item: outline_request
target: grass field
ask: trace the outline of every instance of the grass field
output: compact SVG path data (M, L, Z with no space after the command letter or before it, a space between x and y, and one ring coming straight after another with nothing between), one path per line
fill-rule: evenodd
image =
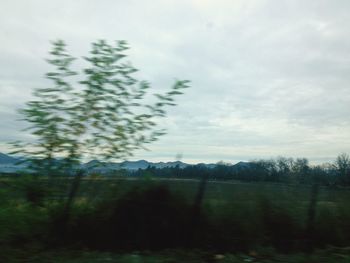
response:
M312 240L305 237L309 218L312 193L312 186L263 183L244 183L232 181L208 181L201 202L201 217L198 223L194 247L190 249L186 248L187 229L179 236L173 236L183 231L180 226L188 227L187 223L191 221L190 212L198 197L198 192L201 182L194 180L173 180L145 178L137 179L126 179L86 178L82 180L72 208L69 227L70 237L56 248L49 242L58 237L51 233L56 211L67 198L72 181L71 179L60 178L53 181L43 178L4 178L0 178L0 252L3 262L190 262L350 262L348 250L344 248L350 245L350 191L346 189L333 189L320 187L316 198ZM310 242L316 247L312 254L304 254L304 247ZM31 194L39 192L44 190L39 202L31 200ZM117 244L103 248L103 244L111 243ZM96 246L95 241L102 245Z

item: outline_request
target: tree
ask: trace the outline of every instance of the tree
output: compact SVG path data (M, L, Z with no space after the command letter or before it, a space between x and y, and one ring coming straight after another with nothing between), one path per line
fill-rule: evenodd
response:
M342 183L349 184L350 182L350 158L348 154L344 153L338 155L335 161L335 162L334 166L339 176Z
M53 82L53 87L36 89L33 94L36 99L27 103L25 108L20 111L30 125L28 129L34 137L33 141L24 143L18 142L14 143L15 149L31 161L32 168L50 175L54 174L64 166L68 170L78 164L84 157L97 158L107 160L125 158L131 156L135 150L142 148L147 144L156 140L164 134L164 130L157 127L157 120L166 116L166 106L175 106L174 97L181 94L183 89L187 88L189 81L185 80L177 80L166 94L155 94L154 101L150 102L146 96L151 88L149 82L137 80L133 74L138 70L129 62L124 62L126 56L125 52L129 47L125 41L119 41L113 46L102 40L92 43L92 49L89 56L83 59L90 65L85 68L81 74L71 69L75 58L68 54L65 43L60 40L53 42L52 57L46 61L53 66L54 70L46 74L46 78ZM74 85L70 84L70 80L78 76L82 76L81 80Z
M53 175L65 173L75 173L63 210L57 218L57 230L59 234L65 236L67 225L69 220L71 207L77 194L84 170L79 168L79 164L84 157L95 158L106 160L125 158L133 154L133 152L156 140L164 134L164 130L157 127L157 120L166 116L166 106L175 106L174 97L181 94L183 89L187 88L189 81L185 80L179 80L175 82L169 91L163 94L155 94L154 101L150 102L146 97L150 88L149 82L137 80L133 74L138 70L129 63L124 61L128 47L126 41L119 41L113 46L102 40L92 43L92 49L89 57L83 57L89 66L84 69L81 75L71 69L74 58L67 52L65 43L61 40L53 42L52 57L46 61L54 67L53 71L46 74L46 78L53 82L53 87L36 89L33 94L35 99L27 103L21 111L24 120L30 124L28 128L34 138L29 142L17 142L12 145L16 148L14 152L25 156L35 171L41 174L47 174L52 179ZM81 80L72 85L69 80L81 76Z

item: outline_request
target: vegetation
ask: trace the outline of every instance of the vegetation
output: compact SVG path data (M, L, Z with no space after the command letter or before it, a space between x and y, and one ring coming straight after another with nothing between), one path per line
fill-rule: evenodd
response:
M181 169L178 167L172 167L157 169L153 167L149 167L145 170L131 171L130 172L124 171L125 175L138 177L145 173L158 178L187 178L200 179L205 175L210 180L235 180L245 182L268 182L290 184L312 184L316 183L322 185L332 187L345 187L350 185L350 159L348 155L344 153L339 155L333 164L325 164L313 166L309 164L308 160L304 158L296 158L298 159L280 157L275 159L265 160L258 160L250 162L238 164L233 166L228 164L220 163L213 167L202 165L189 166Z
M30 142L14 142L15 153L19 153L32 163L32 168L39 173L51 176L58 173L69 173L85 157L97 157L106 160L124 158L132 155L136 149L143 148L147 144L156 140L165 132L157 127L157 120L166 116L166 106L175 106L174 97L182 94L182 90L188 87L188 80L175 81L171 89L164 94L155 94L155 101L151 103L149 98L145 98L151 87L148 82L137 80L133 75L137 70L128 62L124 62L128 45L124 40L112 45L103 40L92 43L92 49L89 57L83 57L88 64L81 74L71 69L75 58L68 54L63 41L53 42L53 48L51 52L51 58L46 61L56 69L46 74L47 79L53 82L53 87L36 89L33 94L35 99L27 103L26 107L20 111L29 125L28 129L35 139ZM72 77L81 78L74 86L69 82Z
M137 255L143 260L155 259L160 260L169 257L177 257L159 251L187 251L182 254L192 260L202 260L205 255L212 257L217 254L226 254L226 260L237 260L244 255L265 259L277 258L279 254L292 254L301 253L293 262L301 262L302 255L313 251L317 254L318 249L327 249L331 246L336 247L345 247L350 245L350 211L348 206L350 199L350 192L346 189L323 187L319 189L312 235L308 234L308 221L312 190L311 186L296 184L275 184L263 182L250 183L208 182L204 196L195 230L193 230L193 212L200 181L190 181L156 180L146 176L135 180L121 179L87 178L83 180L76 199L72 207L67 230L63 233L58 222L70 186L65 179L61 185L50 185L50 180L26 177L2 178L0 220L1 224L0 235L1 256L13 257L17 248L23 257L34 257L40 253L49 258L61 251L63 257L74 257L74 251L86 251L86 255L98 258L106 255L119 260L126 252L124 259L131 260L133 251L146 251ZM28 193L32 192L33 179L36 184L36 192L41 194L34 198ZM46 189L46 193L39 190Z
M30 179L21 183L27 200L32 206L21 205L17 215L17 204L12 204L4 209L5 221L13 217L24 222L26 230L13 238L12 235L18 231L11 231L10 221L3 224L6 229L3 239L9 244L25 242L27 238L31 238L47 242L60 243L72 239L71 232L75 233L70 224L72 220L76 223L74 216L80 218L80 214L74 214L81 209L97 212L95 205L83 207L76 207L75 201L85 170L79 168L80 161L84 158L97 156L105 160L125 158L133 154L136 149L144 148L146 144L154 141L165 132L157 127L158 119L166 116L166 106L175 106L174 97L182 94L182 90L188 87L188 80L176 81L170 90L164 94L155 94L153 102L145 96L149 94L150 85L147 81L138 81L133 75L137 70L128 62L124 62L125 52L128 48L126 41L119 41L113 46L102 40L92 43L92 49L89 57L83 57L89 66L83 69L83 73L79 74L71 68L72 62L76 59L67 53L64 41L54 41L51 58L46 61L54 67L53 71L46 74L47 79L53 82L53 86L48 88L39 88L34 91L34 100L28 102L21 112L24 118L29 124L28 129L34 139L28 142L17 142L13 144L15 151L25 157L23 161L28 162L36 177ZM40 180L37 176L48 176L50 181L49 186L56 186L54 190L59 192L61 181L58 176L73 175L75 179L69 180L70 186L65 196L47 206L45 197L48 193L48 186L40 186ZM37 221L48 226L47 232L42 232L44 228L40 228L39 233L33 232L33 236L25 234L32 228L27 223L35 226ZM70 78L82 75L75 85L71 85ZM48 233L51 238L47 240L44 233ZM108 217L107 224L113 219ZM26 218L20 218L23 212ZM45 218L49 219L41 222Z

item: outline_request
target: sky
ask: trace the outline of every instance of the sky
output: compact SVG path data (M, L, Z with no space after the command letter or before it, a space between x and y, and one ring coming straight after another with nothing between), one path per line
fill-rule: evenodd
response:
M161 124L168 132L157 142L148 146L149 151L137 151L131 160L144 159L151 161L172 161L178 159L188 163L225 161L234 162L281 156L292 157L305 157L314 163L331 161L342 152L350 152L350 1L346 0L253 0L162 0L97 0L52 0L48 1L42 0L0 0L0 121L0 152L9 152L7 142L18 140L27 140L29 135L21 131L26 125L17 112L30 98L34 88L44 87L51 84L42 76L51 68L45 61L52 40L62 39L67 43L69 52L77 58L88 54L91 42L102 39L112 42L116 40L126 40L131 48L128 52L128 58L139 71L138 77L151 83L155 92L165 92L176 79L189 79L192 86L179 99L176 107L169 109L168 116Z

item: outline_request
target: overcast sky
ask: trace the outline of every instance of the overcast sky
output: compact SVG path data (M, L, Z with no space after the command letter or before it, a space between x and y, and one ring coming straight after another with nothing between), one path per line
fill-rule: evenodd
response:
M153 161L171 161L181 155L184 162L215 162L221 160L230 162L280 156L306 157L315 162L329 161L341 152L350 152L350 0L310 0L222 1L218 0L168 1L144 0L52 1L30 1L0 0L0 120L0 152L8 152L6 142L27 139L26 133L20 131L26 124L15 120L19 117L16 110L28 100L33 89L49 85L43 76L50 68L44 60L50 47L49 41L57 39L65 40L72 55L78 57L86 55L92 42L98 39L115 40L127 40L131 46L129 60L140 70L139 77L151 82L156 91L165 91L173 82L175 78L191 80L191 88L178 101L178 106L171 109L164 124L169 132L146 151L138 151L133 159L145 159Z

